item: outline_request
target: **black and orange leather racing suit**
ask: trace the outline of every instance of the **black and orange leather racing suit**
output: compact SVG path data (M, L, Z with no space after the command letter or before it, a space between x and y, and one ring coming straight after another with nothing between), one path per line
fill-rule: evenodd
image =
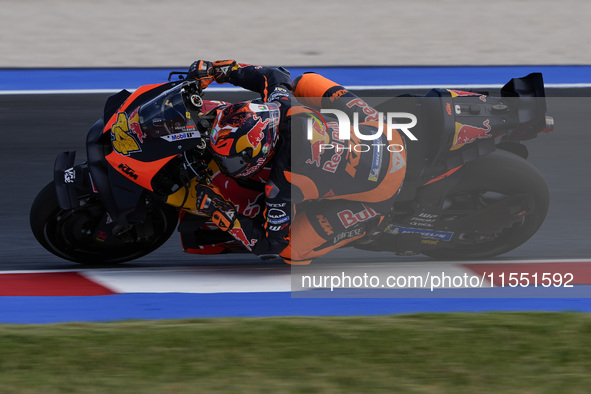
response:
M253 66L242 66L230 74L230 83L261 94L262 100L279 104L281 115L279 139L269 163L271 172L265 188L265 223L238 214L230 233L258 256L279 255L288 263L303 264L363 237L370 231L375 230L381 219L390 211L395 196L404 181L406 158L402 138L394 131L389 141L385 133L378 139L372 142L369 150L352 132L350 140L339 140L338 122L319 113L318 108L333 107L348 113L360 112L359 129L368 135L377 129L377 112L362 100L341 86L315 73L307 73L295 79L293 89L289 77L279 69Z

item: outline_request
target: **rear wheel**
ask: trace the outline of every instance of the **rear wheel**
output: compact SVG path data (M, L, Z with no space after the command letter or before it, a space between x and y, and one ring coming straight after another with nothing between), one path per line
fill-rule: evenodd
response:
M515 209L520 212L512 212L513 218L506 226L492 230L486 228L488 224L483 222L482 230L456 231L450 243L444 247L421 250L424 255L441 259L481 259L493 257L510 251L523 244L536 233L544 221L549 205L549 193L547 185L539 171L524 159L511 153L499 150L466 165L466 170L461 182L448 193L443 204L442 219L451 221L460 219L463 211L467 215L507 201L512 198L527 202L528 209Z
M79 190L79 207L68 210L60 209L58 202L54 182L50 182L36 197L30 210L30 223L34 236L45 249L62 258L82 264L115 264L136 259L150 253L166 242L175 230L178 219L178 213L174 208L151 200L147 201L146 218L142 223L132 225L114 235L110 231L113 227L102 203L95 195Z

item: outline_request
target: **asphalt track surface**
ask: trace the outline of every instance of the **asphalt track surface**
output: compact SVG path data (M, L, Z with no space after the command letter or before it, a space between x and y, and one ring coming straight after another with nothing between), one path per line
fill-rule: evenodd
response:
M47 323L67 321L106 321L126 319L147 319L238 316L333 315L353 315L427 312L505 310L571 310L590 311L587 286L580 287L577 293L553 294L548 298L526 298L528 293L517 294L493 292L473 297L469 289L463 289L461 294L445 292L433 294L436 298L425 299L408 289L396 299L377 298L374 292L365 299L357 293L346 299L293 298L288 283L295 277L289 266L281 262L262 264L256 257L248 255L197 256L183 253L178 236L174 235L163 247L146 257L104 270L86 270L82 276L74 272L84 267L58 258L43 249L35 240L29 228L28 216L31 203L40 189L51 180L55 156L65 150L77 150L79 163L85 160L84 140L87 130L101 114L107 94L6 94L9 78L3 81L4 94L0 96L0 166L2 173L0 200L0 269L4 285L14 286L14 272L28 272L27 277L38 281L24 286L25 297L0 297L0 323ZM530 160L546 178L551 192L551 207L546 221L538 233L523 246L494 260L500 262L581 259L588 261L591 249L588 242L588 232L591 213L588 203L591 158L587 152L591 138L587 118L591 88L549 89L548 111L556 119L556 131L527 142L530 152ZM313 266L324 267L331 273L370 269L374 272L404 273L419 270L454 270L450 262L439 262L423 256L398 257L388 253L372 253L344 248L315 261ZM116 295L93 297L84 296L92 278L107 281ZM249 93L213 92L207 98L233 101L248 98ZM386 96L397 95L398 90L355 91L360 95ZM47 282L39 270L58 271L59 283ZM44 286L53 291L66 288L65 297L47 297ZM591 284L588 271L579 278L578 284ZM82 279L81 288L68 288ZM577 78L572 82L588 82ZM32 296L39 290L42 296Z
M0 111L2 143L0 147L0 165L2 176L0 199L0 270L76 269L81 266L63 260L44 250L35 240L30 230L28 214L32 202L39 190L52 179L52 170L55 156L65 150L76 150L78 154L77 163L85 160L84 140L87 129L100 116L107 94L45 94L41 95L0 95ZM527 142L530 153L529 161L539 169L547 181L551 192L551 207L545 223L537 234L523 246L495 260L559 259L582 259L590 257L589 235L591 215L589 207L591 160L588 150L591 145L588 111L591 106L591 89L550 89L548 101L548 111L556 120L556 130ZM168 242L152 255L122 265L126 267L154 267L241 264L259 268L260 261L254 256L197 256L183 253L176 234ZM418 256L401 258L388 253L375 253L346 249L317 260L313 264L322 264L379 262L385 264L396 264L411 261L433 261L426 257ZM246 98L249 94L217 92L206 97L232 100ZM356 91L360 95L397 95L398 91ZM273 263L282 271L283 263Z

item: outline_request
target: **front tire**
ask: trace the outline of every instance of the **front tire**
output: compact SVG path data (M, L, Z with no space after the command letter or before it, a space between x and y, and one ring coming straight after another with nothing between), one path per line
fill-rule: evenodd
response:
M126 228L125 232L114 235L105 232L101 233L101 237L96 237L97 227L106 216L106 211L100 200L94 195L86 191L79 191L79 207L68 210L60 208L57 198L55 183L51 182L40 191L32 205L30 213L30 223L33 234L39 243L47 250L57 256L80 264L99 265L105 265L116 264L136 259L152 252L166 242L175 230L178 220L178 213L173 207L152 201L148 202L145 221Z

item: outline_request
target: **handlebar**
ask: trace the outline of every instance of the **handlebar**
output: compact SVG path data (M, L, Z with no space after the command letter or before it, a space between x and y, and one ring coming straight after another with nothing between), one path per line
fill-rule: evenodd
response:
M188 74L188 72L175 71L171 71L173 72L170 72L168 77L168 81L171 82L173 75L178 75L179 77L179 79L184 80Z

